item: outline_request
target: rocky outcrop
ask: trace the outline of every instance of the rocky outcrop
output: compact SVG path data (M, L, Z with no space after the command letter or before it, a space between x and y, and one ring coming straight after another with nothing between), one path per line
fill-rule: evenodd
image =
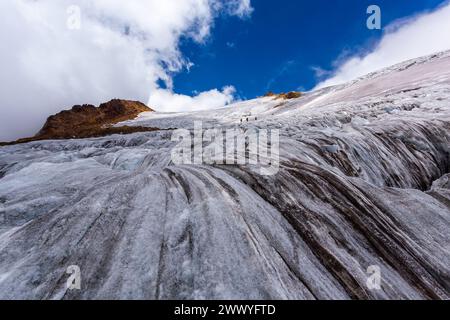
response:
M115 99L101 105L97 108L92 105L76 105L70 110L66 110L49 117L41 130L35 137L43 139L85 138L103 134L109 132L108 127L119 122L135 119L141 112L154 111L140 102Z
M285 93L276 94L271 91L269 91L263 96L266 97L273 97L276 99L282 99L287 100L299 98L303 95L301 92L296 91L292 91Z
M155 130L155 128L141 127L127 127L129 126L114 127L113 125L120 122L135 119L140 113L154 111L142 102L114 99L106 103L101 104L98 108L89 104L73 106L70 110L65 110L49 117L41 130L33 137L20 139L10 144L53 139L61 139L82 138L97 137L115 134L124 134L138 132Z

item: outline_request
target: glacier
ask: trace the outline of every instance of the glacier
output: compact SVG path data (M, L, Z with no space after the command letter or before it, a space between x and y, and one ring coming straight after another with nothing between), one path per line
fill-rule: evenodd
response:
M291 101L264 97L236 103L223 109L181 113L148 112L119 125L156 127L164 130L98 138L43 141L0 147L0 299L450 299L450 52L443 52L395 65L345 84L313 91ZM174 165L170 153L176 144L171 138L174 128L192 129L196 120L211 128L276 129L280 130L280 168L275 175L261 175L256 165ZM67 286L67 267L79 265L81 273L81 290L70 290ZM367 285L371 265L380 269L380 287L375 289ZM246 116L251 121L241 123Z

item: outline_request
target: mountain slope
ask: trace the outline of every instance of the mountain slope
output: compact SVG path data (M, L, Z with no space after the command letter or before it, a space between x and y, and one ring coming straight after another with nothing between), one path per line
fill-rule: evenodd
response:
M221 110L176 114L142 113L136 118L116 125L192 129L195 121L202 121L203 128L280 129L280 168L276 175L261 175L259 165L175 165L170 158L174 143L169 130L78 140L42 141L0 148L0 298L59 299L116 298L171 299L241 299L450 299L450 192L449 187L450 147L450 53L446 52L402 63L346 84L309 93L297 99L282 101L269 97L242 102ZM71 265L79 265L82 278L82 290L68 290L66 268ZM369 266L378 266L381 271L381 288L375 291L367 286Z
M41 140L81 138L99 137L114 134L141 132L155 130L152 128L135 127L131 128L126 126L119 127L113 125L119 122L136 118L141 112L152 112L154 111L141 102L115 99L102 104L98 108L92 105L78 105L74 106L69 110L64 110L56 114L49 117L40 131L33 137L20 139L16 141L8 143L0 143L0 145L23 143Z

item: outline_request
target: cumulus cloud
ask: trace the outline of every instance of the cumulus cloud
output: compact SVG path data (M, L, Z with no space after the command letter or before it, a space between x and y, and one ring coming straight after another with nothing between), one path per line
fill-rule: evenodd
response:
M193 65L179 50L179 42L182 37L190 38L199 43L203 42L210 34L215 17L221 14L235 15L244 18L251 14L252 8L249 0L126 0L57 0L17 0L13 1L0 1L0 11L5 13L0 21L0 80L2 85L0 89L0 140L9 140L34 134L40 127L48 115L79 103L98 104L113 98L133 99L153 103L152 108L171 111L198 109L197 102L204 108L220 107L233 101L233 90L226 88L220 91L216 89L191 97L175 94L172 81L173 74L189 68ZM158 85L162 80L165 84L164 90Z
M158 89L153 91L149 100L149 105L153 105L158 106L158 111L167 112L181 111L185 110L196 111L208 109L213 109L222 107L234 101L235 88L232 86L227 86L220 91L216 89L200 93L192 97L190 96L173 93L172 91L164 89Z
M450 49L450 38L448 34L450 30L450 5L447 1L445 5L432 12L425 13L404 19L399 20L388 26L384 30L385 34L380 41L370 53L362 55L357 55L349 57L343 61L339 58L338 66L331 77L317 85L315 89L331 86L349 81L369 73L407 60L441 51Z

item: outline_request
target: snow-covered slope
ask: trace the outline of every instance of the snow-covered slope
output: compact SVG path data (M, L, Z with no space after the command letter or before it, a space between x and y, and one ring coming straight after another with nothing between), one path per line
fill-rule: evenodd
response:
M105 298L182 299L186 298L315 299L373 298L377 299L450 298L450 53L446 52L406 62L369 75L347 84L323 89L293 100L262 98L238 103L220 110L177 114L143 113L135 120L120 124L166 128L192 128L195 121L203 121L204 127L280 129L280 170L276 175L262 176L254 165L174 165L171 160L172 141L171 130L79 140L45 141L0 148L0 298L60 299ZM68 290L66 268L77 264L81 271L81 290ZM368 266L379 266L382 284L378 290L367 287Z

